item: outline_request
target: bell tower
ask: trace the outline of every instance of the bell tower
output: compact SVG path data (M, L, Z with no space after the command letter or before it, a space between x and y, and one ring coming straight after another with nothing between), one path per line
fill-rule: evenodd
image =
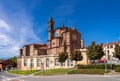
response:
M50 54L51 54L52 42L53 37L54 39L54 22L52 17L51 16L48 22L48 49L47 53Z
M52 17L51 16L48 22L48 41L49 41L54 38L54 22Z

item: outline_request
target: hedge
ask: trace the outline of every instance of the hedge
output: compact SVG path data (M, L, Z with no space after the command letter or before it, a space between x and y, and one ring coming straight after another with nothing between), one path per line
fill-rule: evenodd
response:
M105 64L100 64L94 65L96 64L92 64L90 65L77 65L76 68L81 69L105 69ZM120 65L116 65L112 64L112 69L117 69L115 68L120 67ZM107 68L110 69L111 67L111 65L109 64L107 64Z

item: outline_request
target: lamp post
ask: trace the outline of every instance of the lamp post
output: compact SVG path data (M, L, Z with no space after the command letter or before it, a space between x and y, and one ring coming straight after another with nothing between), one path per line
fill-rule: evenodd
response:
M110 53L110 69L112 72L112 55Z
M45 75L44 68L44 59L42 59L41 63L41 67L43 74L44 75Z

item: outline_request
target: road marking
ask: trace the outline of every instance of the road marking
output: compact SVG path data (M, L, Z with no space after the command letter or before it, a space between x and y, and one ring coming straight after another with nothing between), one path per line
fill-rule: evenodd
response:
M112 79L120 81L120 79L112 78L110 79Z
M106 75L103 77L107 77L107 78L115 80L120 81L120 79L116 78L114 77L116 76L110 76Z
M10 81L15 80L19 81L23 81L25 80L19 79L22 77L15 77L13 78L12 76L12 78L1 75L0 76L2 77L2 81Z

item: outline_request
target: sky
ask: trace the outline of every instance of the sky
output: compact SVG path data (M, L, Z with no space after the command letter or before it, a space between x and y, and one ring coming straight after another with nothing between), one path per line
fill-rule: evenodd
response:
M120 0L0 0L0 59L2 59L19 55L19 49L25 45L27 44L36 43L47 43L48 34L47 30L48 26L48 21L51 16L52 16L55 23L55 28L62 26L63 22L65 26L70 27L74 27L82 34L82 38L84 41L86 46L90 45L93 40L97 43L103 43L112 42L116 41L120 39Z

